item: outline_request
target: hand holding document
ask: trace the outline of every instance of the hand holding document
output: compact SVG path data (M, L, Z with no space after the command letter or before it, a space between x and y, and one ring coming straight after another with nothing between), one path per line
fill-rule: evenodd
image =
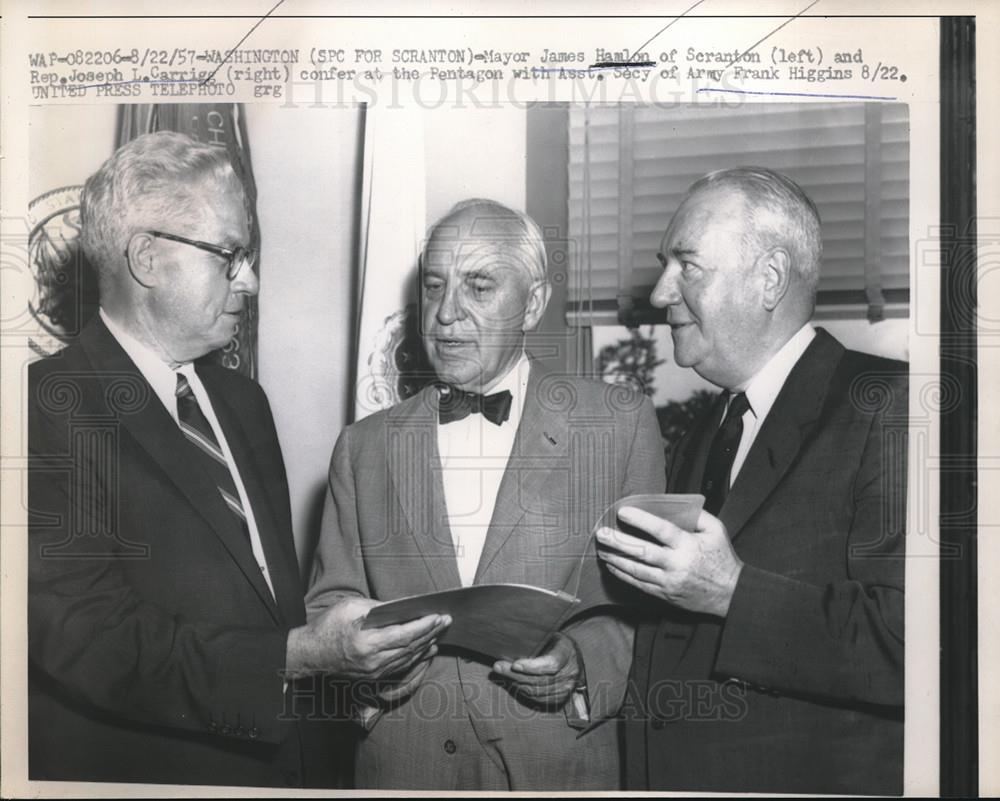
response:
M540 653L555 632L572 617L592 607L630 602L622 590L600 565L596 555L595 541L591 535L584 552L573 593L558 592L532 586L516 584L483 584L398 599L373 607L362 624L365 629L403 623L431 614L451 616L452 623L436 640L438 646L452 646L482 654L493 659L513 660L535 656ZM617 511L626 506L634 507L668 520L689 531L695 527L704 500L702 495L649 494L628 496L610 506L595 524L594 531L604 527L621 527Z
M290 630L286 650L286 674L291 678L329 672L347 678L376 679L410 669L412 665L436 654L436 641L451 622L446 615L415 615L395 626L366 631L359 623L376 602L366 598L347 597L334 604L307 624Z
M691 612L726 617L743 564L733 549L726 527L718 518L703 510L692 524L690 517L691 509L684 509L672 519L661 511L657 513L630 503L620 502L616 518L597 528L598 555L615 578L649 595Z
M625 507L633 507L671 522L679 528L690 531L695 529L700 514L705 500L703 495L697 494L637 494L620 499L607 509L594 528L595 532L601 527L620 528L622 523L618 518L619 511Z
M437 639L438 646L453 646L473 651L495 659L515 659L535 656L580 602L574 596L527 585L511 584L482 584L399 599L374 607L368 613L362 628L380 627L404 622L432 614L451 616L452 624Z
M695 528L704 503L704 496L697 494L637 494L620 499L606 509L593 528L594 535L603 528L622 530L626 533L650 541L650 536L637 527L630 526L619 518L619 512L626 507L634 508L663 519L685 530L691 530ZM580 569L575 594L582 600L578 613L597 606L616 605L634 608L648 606L648 597L613 576L604 563L598 557L596 536L591 536Z
M498 660L493 666L494 674L504 680L509 691L516 697L530 703L550 708L561 708L577 688L583 665L577 648L569 637L563 634L555 634L543 653L531 659L518 659L512 663L508 660Z

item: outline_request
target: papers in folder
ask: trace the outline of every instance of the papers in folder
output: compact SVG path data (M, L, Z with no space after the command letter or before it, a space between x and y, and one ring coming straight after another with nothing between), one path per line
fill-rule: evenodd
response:
M536 656L579 602L574 596L537 587L517 584L481 584L439 592L403 598L374 607L369 611L363 626L369 628L407 622L429 614L449 614L453 622L437 640L439 646L454 646L480 653L495 659L513 659Z
M597 559L594 539L591 535L584 550L575 581L569 584L575 595L519 584L482 584L394 600L370 609L363 626L369 628L408 622L428 614L449 614L454 622L437 640L438 645L460 647L497 660L536 656L556 631L573 616L595 606L610 604L634 605L629 586L610 577ZM646 494L627 496L607 508L594 527L607 526L646 536L617 520L618 510L625 506L637 507L668 520L687 530L694 530L705 498L696 494Z

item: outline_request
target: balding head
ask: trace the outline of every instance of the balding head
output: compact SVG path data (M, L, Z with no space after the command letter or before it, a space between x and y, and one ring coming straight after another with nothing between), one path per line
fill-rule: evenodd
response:
M808 305L805 320L812 314L819 277L822 254L821 222L817 207L796 182L781 173L763 167L738 167L709 173L694 183L688 191L686 198L702 192L734 193L743 198L744 258L747 262L769 248L780 247L786 249L791 257L791 265L797 285L794 289L804 305Z
M427 241L450 242L461 241L470 247L474 246L484 253L491 249L510 263L523 270L531 282L546 281L547 261L543 235L537 224L526 214L489 199L475 198L458 202L432 228Z
M525 333L539 325L551 291L545 276L545 254L543 238L537 224L522 213L491 200L473 199L458 204L433 226L421 258L422 310L423 333L428 356L441 378L469 391L488 391L516 363L522 351Z
M819 216L814 206L797 185L783 175L764 168L748 167L710 173L693 184L672 218L661 243L660 257L664 270L649 299L654 306L667 309L667 320L671 327L676 364L692 368L709 381L729 390L741 387L812 317L821 253Z

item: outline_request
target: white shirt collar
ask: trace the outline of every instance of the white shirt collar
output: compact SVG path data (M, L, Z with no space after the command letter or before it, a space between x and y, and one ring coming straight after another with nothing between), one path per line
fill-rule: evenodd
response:
M485 394L493 394L506 390L510 392L512 397L510 416L507 422L515 427L518 425L526 397L526 391L530 369L530 361L523 349L520 358L495 387Z
M763 420L768 414L790 373L817 333L811 324L807 322L781 348L747 383L744 390L752 412L758 421Z
M101 306L99 314L106 327L136 366L167 410L176 421L177 415L175 393L176 393L177 371L161 358L154 350L137 339L111 318ZM190 369L184 370L189 377L194 368L190 365L182 365Z

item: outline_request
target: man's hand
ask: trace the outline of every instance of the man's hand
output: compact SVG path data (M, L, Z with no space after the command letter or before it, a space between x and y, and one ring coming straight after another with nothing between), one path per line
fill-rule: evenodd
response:
M429 615L407 623L363 630L362 624L368 611L379 603L365 598L343 598L308 624L289 631L286 659L286 672L290 678L317 673L328 673L350 679L375 679L407 671L414 663L431 657L437 651L433 640L452 622L448 615Z
M700 515L695 532L686 531L663 519L633 507L623 507L618 514L619 520L651 535L652 541L639 538L615 529L603 528L597 531L598 553L613 575L645 592L689 611L726 617L743 564L733 549L725 527L719 519L704 511Z
M437 652L437 645L431 645L424 656L412 664L404 674L388 675L373 684L372 689L380 704L392 704L408 697L419 687L429 667L432 658Z
M501 660L494 664L493 671L510 684L509 689L515 696L524 698L533 703L548 707L559 707L566 703L576 686L582 667L579 662L576 646L568 636L556 633L555 639L547 651L541 655L533 658L518 659L513 662Z

